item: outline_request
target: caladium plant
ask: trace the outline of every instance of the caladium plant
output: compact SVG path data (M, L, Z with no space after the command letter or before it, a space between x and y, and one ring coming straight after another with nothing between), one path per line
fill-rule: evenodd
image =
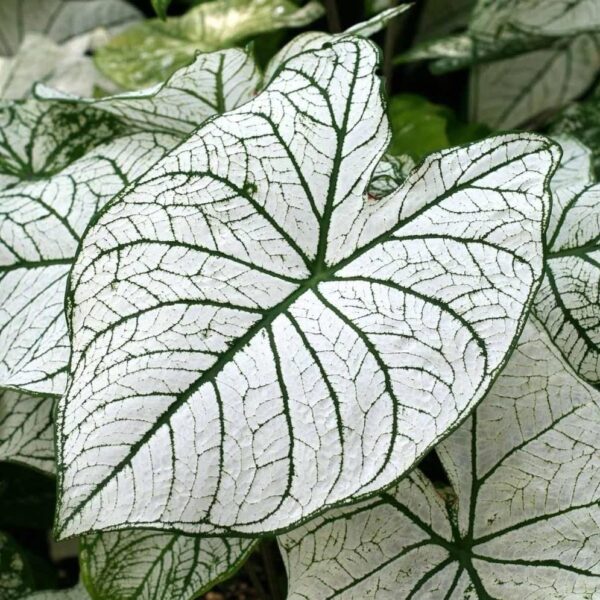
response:
M209 0L181 16L141 23L95 57L125 64L134 38L148 49L154 36L178 34L155 48L163 63L151 64L145 49L122 73L151 88L107 96L79 97L76 88L54 86L71 78L70 62L51 58L94 30L141 18L124 2L45 0L57 22L37 20L28 0L6 15L23 20L25 41L17 55L5 59L14 95L29 99L0 103L0 460L22 465L0 474L0 590L0 598L32 600L193 600L243 569L258 597L280 599L281 576L270 556L277 538L288 574L288 598L593 599L600 591L600 573L596 567L598 494L595 479L600 399L599 207L594 130L594 97L566 111L548 138L531 132L495 133L415 95L386 96L379 72L380 51L368 40L408 8L402 3L365 3L373 19L338 34L305 31L258 62L251 47L228 47L256 33L307 22L323 10L314 3L281 2L280 20L259 17L274 6L266 2ZM484 88L495 88L493 118L480 117L492 127L522 122L579 94L591 79L598 16L593 2L476 2L465 36L428 44L414 53L439 53L441 69L468 63ZM497 72L541 64L536 53L561 53L570 47L589 49L587 63L575 52L564 66L570 80L547 92L543 82L526 93L497 81ZM78 569L63 581L50 563L70 547L58 545L41 560L28 532L50 527L54 476L59 483L54 538L78 538ZM464 23L469 2L431 2L403 30L425 41ZM390 69L396 27L385 34L386 72ZM161 18L181 4L153 1ZM42 56L47 48L49 57L26 69L26 56ZM556 82L556 70L540 70L540 78Z

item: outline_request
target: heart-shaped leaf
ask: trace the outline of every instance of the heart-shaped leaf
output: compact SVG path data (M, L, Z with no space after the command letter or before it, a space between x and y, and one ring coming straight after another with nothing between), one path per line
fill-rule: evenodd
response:
M83 579L95 600L161 600L165 599L192 600L200 596L233 573L245 561L255 544L252 539L229 538L209 538L193 537L177 534L162 534L150 531L129 530L121 532L94 534L82 538L80 560Z
M505 599L527 598L531 600L595 598L600 592L599 538L596 534L600 514L598 477L600 449L600 394L580 380L567 366L539 324L529 322L508 365L473 415L437 449L448 471L457 496L444 490L440 493L417 470L391 490L363 504L330 513L280 538L289 577L289 600L386 598Z
M548 254L544 280L535 301L534 310L567 360L582 377L595 385L600 382L600 184L593 182L591 152L573 139L560 138L564 156L552 182L553 199L552 206L552 217L547 233Z
M86 531L135 525L193 532L258 533L283 529L331 505L374 492L398 478L481 399L504 363L542 272L542 232L547 201L546 182L555 165L557 147L536 135L508 135L430 156L391 196L376 202L365 197L365 188L390 139L374 46L365 40L347 37L288 61L265 91L243 107L208 122L100 215L84 241L72 275L68 298L73 347L70 386L58 409L60 507L56 532L63 537Z
M12 55L17 51L25 34L32 32L42 33L57 42L62 42L100 27L116 27L138 20L141 16L138 10L126 0L3 0L0 4L0 55Z

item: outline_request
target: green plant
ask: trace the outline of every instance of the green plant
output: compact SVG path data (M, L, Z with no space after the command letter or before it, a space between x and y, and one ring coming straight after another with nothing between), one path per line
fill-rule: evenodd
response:
M209 0L173 17L177 2L151 1L159 17L146 20L125 2L87 2L79 18L68 17L71 1L47 0L57 19L40 26L29 3L0 8L38 35L6 44L0 74L0 296L0 461L22 465L0 468L0 600L191 600L242 574L259 598L285 598L277 546L285 563L288 599L593 599L600 593L597 479L600 419L600 227L596 92L565 108L598 75L598 66L574 51L595 52L599 15L594 2L520 0L459 2L441 5L366 2L361 14L371 18L339 33L350 17L341 3ZM448 106L413 93L428 77L414 59L435 58L434 70L471 69L471 95ZM68 582L43 542L56 503L53 538L78 540L78 567ZM531 83L528 64L541 68L548 53L576 62L560 92L546 93L554 71ZM265 32L306 25L325 13L331 31L280 32L258 51ZM417 44L401 54L395 80L392 59L414 30ZM527 123L530 130L502 132L497 129ZM460 114L465 99L477 121ZM120 31L91 31L120 22Z

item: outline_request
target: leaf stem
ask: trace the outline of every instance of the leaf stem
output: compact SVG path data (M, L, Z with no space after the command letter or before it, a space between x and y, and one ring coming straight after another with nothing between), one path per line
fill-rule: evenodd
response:
M260 598L268 598L267 593L256 571L255 565L253 563L253 556L250 556L244 565L244 569L248 576L252 585Z
M329 29L331 33L338 33L342 31L342 28L337 5L336 0L325 0L325 5L328 24Z
M394 60L394 55L396 47L397 38L400 30L398 18L395 18L388 24L385 35L384 46L384 57L383 72L387 93L391 93L393 88ZM398 0L396 0L391 4L392 8L398 5Z
M273 542L271 539L264 539L260 546L260 550L267 578L271 600L285 600L283 592L280 586L279 578L275 568L275 558L272 546Z

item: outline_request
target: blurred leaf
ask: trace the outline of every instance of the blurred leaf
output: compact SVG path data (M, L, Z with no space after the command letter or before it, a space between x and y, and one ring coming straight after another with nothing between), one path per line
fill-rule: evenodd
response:
M170 4L171 4L171 0L151 0L152 5L157 15L162 19L166 19L167 15L167 10Z
M392 130L392 140L389 150L394 155L407 154L417 161L432 152L453 146L460 145L481 139L490 133L487 128L477 124L461 122L449 108L434 104L422 97L410 94L401 94L392 98L389 105L389 114Z
M155 84L165 79L177 69L190 63L198 52L208 52L232 46L252 36L288 27L300 27L308 24L323 15L323 6L315 0L300 8L290 0L265 0L258 2L247 0L214 0L193 8L182 17L170 17L165 20L151 19L133 26L114 38L96 53L96 63L100 70L122 87L130 89L137 89Z

